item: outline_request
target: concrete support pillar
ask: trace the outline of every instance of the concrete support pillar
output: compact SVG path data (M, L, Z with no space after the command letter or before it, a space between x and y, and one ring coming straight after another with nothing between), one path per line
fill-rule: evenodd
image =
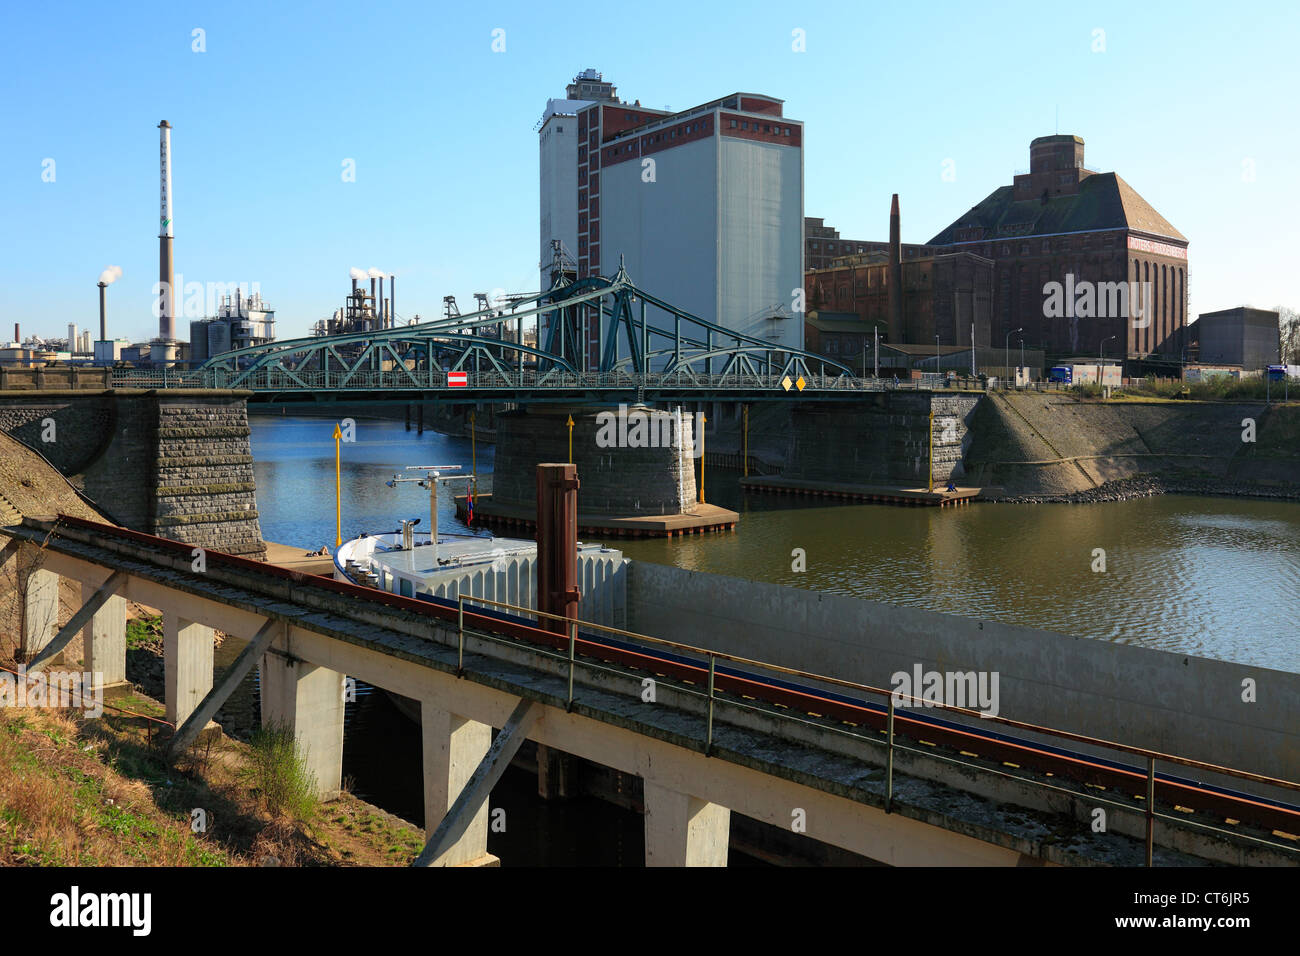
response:
M645 835L646 865L664 867L699 866L726 866L728 857L730 809L659 785L644 779Z
M41 568L36 568L22 573L21 589L23 600L22 656L23 661L31 661L56 635L59 606L59 575ZM52 663L60 662L61 655L56 655Z
M171 611L163 611L164 632L166 719L178 727L186 720L212 688L213 678L214 636L212 628L185 619Z
M83 658L86 668L93 676L97 689L110 691L126 685L126 599L115 594L95 613L91 621L83 630ZM84 583L81 586L81 600L83 604L92 597L96 589Z
M318 796L325 800L335 799L341 790L345 702L345 675L327 668L288 658L281 653L266 653L262 659L260 673L262 717L262 727L281 726L292 731L305 758L307 768L315 777Z
M424 784L425 827L426 837L431 837L471 776L482 761L492 743L492 729L489 725L472 721L442 709L434 701L424 700L421 704ZM488 800L483 805L457 842L443 857L445 864L451 866L473 862L486 856L489 815Z

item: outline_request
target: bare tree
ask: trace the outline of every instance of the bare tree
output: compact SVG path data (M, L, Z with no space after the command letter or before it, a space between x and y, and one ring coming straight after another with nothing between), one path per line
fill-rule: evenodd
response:
M1300 314L1293 308L1279 305L1275 307L1279 315L1280 359L1281 364L1300 364Z

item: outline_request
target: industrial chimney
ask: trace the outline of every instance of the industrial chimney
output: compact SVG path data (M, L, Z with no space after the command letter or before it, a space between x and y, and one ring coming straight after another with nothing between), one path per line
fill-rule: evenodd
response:
M101 281L97 283L99 293L100 340L104 342L107 338L106 333L106 291L107 283Z
M159 337L165 344L176 340L175 328L175 299L173 287L174 275L172 252L173 236L173 225L171 191L171 173L170 124L165 120L159 123L160 135L160 281L163 285L160 314Z
M901 260L901 226L898 194L893 194L892 199L890 217L888 277L887 303L889 312L888 323L889 336L891 344L901 344L904 340L902 279Z
M392 328L395 324L396 315L395 306L395 278L391 273L389 276L389 320L388 325Z

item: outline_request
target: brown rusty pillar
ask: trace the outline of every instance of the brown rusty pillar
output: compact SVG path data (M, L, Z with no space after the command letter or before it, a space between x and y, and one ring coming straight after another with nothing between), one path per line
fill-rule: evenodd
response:
M537 465L536 477L537 497L537 519L536 523L538 610L577 620L581 596L577 583L576 529L578 478L575 464L544 463ZM566 627L563 621L542 619L540 627L559 633L566 633Z

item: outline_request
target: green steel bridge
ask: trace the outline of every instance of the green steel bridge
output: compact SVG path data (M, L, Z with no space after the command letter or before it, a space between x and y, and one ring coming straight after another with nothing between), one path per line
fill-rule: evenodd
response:
M621 267L617 275L558 283L549 290L517 300L510 306L378 330L283 340L219 354L197 369L114 369L113 387L250 389L257 401L484 401L586 403L634 401L776 400L798 395L805 400L846 400L887 387L880 380L856 377L847 366L805 350L778 347L769 341L710 322L637 288ZM530 321L545 329L545 340L533 346L523 344L523 330ZM586 351L598 322L602 347L598 357ZM505 338L502 330L513 322L515 338Z

